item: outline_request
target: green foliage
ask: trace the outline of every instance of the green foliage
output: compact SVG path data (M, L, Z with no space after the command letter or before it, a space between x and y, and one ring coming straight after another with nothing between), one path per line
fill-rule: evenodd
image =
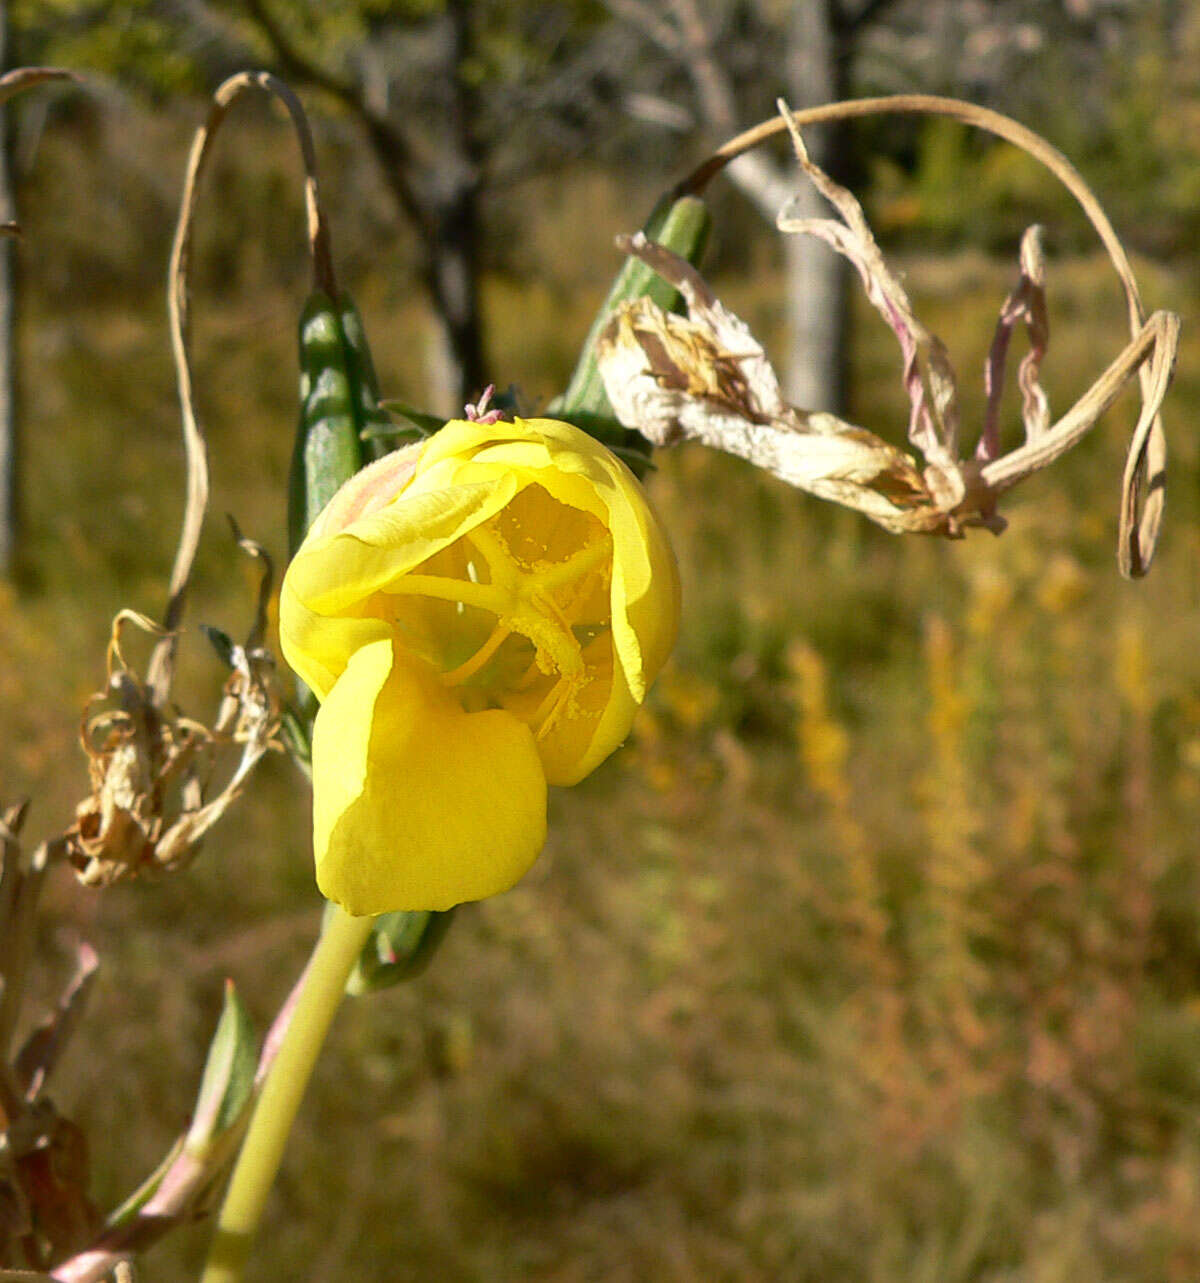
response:
M1035 221L1048 222L1058 231L1062 228L1074 249L1088 246L1090 231L1075 211L1070 195L1049 177L1041 166L1012 146L974 132L947 118L931 118L919 122L911 175L884 154L874 159L870 197L880 231L923 240L929 236L944 246L975 244L991 252L1011 251L1026 228Z
M178 20L167 17L152 0L19 0L10 6L13 31L25 60L89 69L158 97L199 91L204 83L195 57L180 40Z
M1200 8L1155 3L1133 8L1119 41L1081 52L1065 38L1050 41L1007 104L1002 93L995 105L1050 137L1105 195L1110 215L1140 246L1161 253L1190 253L1195 242L1200 194L1197 113L1200 108L1200 83L1195 70L1200 49ZM876 126L872 137L883 144L872 162L872 194L881 229L934 235L947 244L976 244L991 250L1013 244L1030 221L1052 221L1061 243L1079 251L1088 243L1069 196L1015 149L967 130L946 119L927 119L904 126Z

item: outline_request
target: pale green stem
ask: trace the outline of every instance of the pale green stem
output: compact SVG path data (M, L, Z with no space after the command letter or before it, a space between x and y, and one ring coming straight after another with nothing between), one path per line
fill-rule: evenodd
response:
M238 1283L264 1206L282 1158L285 1146L315 1062L345 989L346 982L367 939L374 919L370 917L353 917L338 909L328 920L313 955L291 1020L257 1101L220 1213L201 1283Z

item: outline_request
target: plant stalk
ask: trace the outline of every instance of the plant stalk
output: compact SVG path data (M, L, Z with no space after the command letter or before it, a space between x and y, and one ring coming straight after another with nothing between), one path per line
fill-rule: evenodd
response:
M346 982L367 939L374 919L370 917L352 917L340 909L329 918L313 955L290 1023L258 1098L222 1207L201 1283L238 1283L313 1067L344 992Z

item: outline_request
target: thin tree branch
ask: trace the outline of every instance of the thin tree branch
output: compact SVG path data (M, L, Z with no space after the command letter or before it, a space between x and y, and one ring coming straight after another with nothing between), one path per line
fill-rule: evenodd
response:
M667 22L643 0L606 0L610 12L635 26L679 64L692 81L701 115L710 131L717 136L726 135L737 126L736 99L730 79L713 54L714 40L704 17L694 0L670 0L670 9L675 19L674 24ZM792 193L792 183L786 172L757 152L741 158L730 171L731 178L747 198L767 220L773 222L778 209Z
M360 114L368 110L357 87L352 81L339 77L305 55L293 41L261 0L246 0L246 8L262 29L272 45L283 68L291 77L305 80L337 98Z
M679 31L659 16L653 7L642 0L606 0L606 6L613 15L624 20L638 29L665 52L682 61L687 51Z

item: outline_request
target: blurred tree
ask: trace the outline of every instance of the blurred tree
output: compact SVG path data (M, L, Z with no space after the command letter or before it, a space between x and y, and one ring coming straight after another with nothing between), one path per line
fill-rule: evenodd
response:
M864 40L855 70L857 92L890 93L919 91L965 97L1014 116L1044 132L1104 189L1118 215L1122 205L1131 213L1130 222L1161 222L1164 186L1150 175L1170 155L1173 163L1189 153L1165 135L1185 120L1184 94L1173 93L1195 63L1188 51L1188 15L1197 11L1195 0L897 0L886 24L876 25ZM913 224L945 238L1009 249L1032 218L1044 216L1050 185L1008 147L948 122L914 120L891 130L891 150L916 186L908 190L907 210Z
M361 125L391 193L417 234L420 251L419 271L440 324L439 342L432 356L430 395L434 405L447 413L470 400L486 383L479 300L479 216L484 184L479 123L481 75L478 29L467 0L389 5L280 6L277 14L266 0L246 0L245 8L265 38L280 72L293 83L311 85L335 97ZM331 39L330 22L343 33ZM410 91L419 85L422 92L415 102Z
M1077 156L1113 150L1108 138L1124 107L1145 98L1130 81L1138 50L1167 25L1177 29L1196 6L1189 0L728 0L607 0L610 11L642 36L659 61L684 77L683 85L661 70L655 87L640 69L646 99L660 105L642 116L678 128L698 128L709 141L719 141L772 112L777 95L799 107L859 94L925 92L971 98L1035 123L1043 113L1053 113L1057 143ZM839 408L843 394L847 271L826 245L806 237L787 237L784 243L790 348L786 365L789 396L808 408ZM757 152L729 167L730 177L772 224L785 201L794 200L801 216L828 216L828 208L810 185L796 183L794 170ZM959 210L958 228L984 203L991 216L976 227L985 237L997 226L996 207L1006 195L991 182L974 193L964 179L964 152L956 147L952 178L941 202L920 201L919 212L948 222L947 206ZM854 171L850 130L827 126L807 139L815 161L843 182L862 180ZM943 122L915 122L907 131L874 127L877 138L943 141L941 150L918 143L907 164L945 154ZM664 109L673 95L692 104L679 120ZM1149 163L1140 129L1142 170Z
M773 110L776 94L797 108L847 97L852 52L868 27L884 17L897 0L797 0L789 5L760 0L754 4L701 5L697 0L609 0L610 10L643 32L660 51L686 71L705 134L718 143ZM815 238L791 236L784 241L789 348L784 365L788 396L799 407L837 411L843 407L848 276L844 261ZM798 216L821 217L829 211L811 184L797 184L793 167L774 164L757 151L729 167L730 178L772 225L784 204L793 199ZM834 125L814 133L808 144L814 160L833 175L845 178L846 132ZM758 47L748 58L747 45Z
M449 412L461 407L488 383L480 315L481 223L488 198L518 179L576 153L617 110L611 99L612 49L592 42L606 16L591 0L543 0L472 2L468 0L344 0L337 4L278 4L270 0L248 0L240 6L280 72L296 85L311 85L333 97L360 126L398 207L417 235L420 273L439 323L438 342L431 361L431 395L436 408Z
M154 92L212 88L224 75L246 66L265 65L298 87L321 91L358 126L399 212L416 234L417 274L426 288L437 323L429 392L434 407L449 413L476 395L488 381L480 315L481 223L488 200L524 177L576 155L611 121L622 119L612 84L632 44L593 39L608 24L605 10L592 0L343 0L332 3L243 0L20 0L30 46Z
M447 412L473 396L487 379L479 294L483 229L491 205L522 178L582 155L662 166L660 134L645 130L648 118L715 140L772 112L779 93L798 106L857 92L938 91L971 96L1026 117L1053 109L1058 142L1079 154L1081 140L1098 136L1097 117L1111 111L1112 74L1098 74L1128 45L1136 14L1186 8L1177 0L1068 0L525 0L12 0L26 58L56 57L158 93L208 89L233 69L264 62L301 87L312 86L357 125L401 216L416 233L416 267L437 319L432 401ZM792 338L790 392L801 405L835 407L840 401L846 277L838 260L822 244L791 236L785 245ZM733 167L733 178L770 219L793 193L822 213L817 195L795 183L792 169L756 153ZM854 178L848 133L826 128L810 139L818 161L842 180ZM919 125L876 135L909 151L902 164L914 167Z

